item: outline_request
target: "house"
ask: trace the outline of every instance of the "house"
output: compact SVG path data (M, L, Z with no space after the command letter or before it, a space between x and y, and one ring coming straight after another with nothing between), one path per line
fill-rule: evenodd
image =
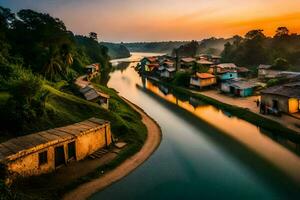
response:
M201 88L209 86L216 84L217 81L215 76L211 74L207 73L198 73L198 71L195 75L190 78L190 86L193 86Z
M99 72L99 68L100 68L99 64L91 64L93 65L89 65L85 67L86 69L87 79L90 80L97 76Z
M237 69L238 77L242 77L246 78L250 76L250 70L245 67L237 67Z
M160 76L160 77L165 78L171 79L174 78L174 77L176 73L176 69L172 67L170 68L162 66L158 68L158 72Z
M154 63L156 67L157 64L159 66L158 62L158 58L156 57L144 57L140 62L139 69L140 67L140 72L144 73L145 72L149 72L154 69L154 65L153 65Z
M5 166L10 174L19 175L24 177L29 176L38 175L51 172L62 166L74 161L80 161L102 148L108 147L112 142L112 137L110 127L110 122L100 119L93 118L71 125L40 132L12 139L0 144L0 163Z
M253 94L255 87L257 87L257 84L253 82L245 81L238 79L231 79L233 80L228 80L221 83L221 91L227 93L229 93L236 96L243 97L254 95Z
M221 56L212 55L210 59L210 61L211 61L215 64L219 64L221 60Z
M109 102L110 96L104 93L99 90L96 90L92 85L88 85L80 89L81 94L82 93L86 100L97 103L103 107L103 108L108 109L109 107Z
M202 66L208 67L212 67L210 66L214 65L214 63L210 61L204 59L200 59L200 60L195 61L196 63Z
M217 76L220 81L224 81L232 79L237 79L238 77L237 71L227 70L225 71L221 71L217 73Z
M181 58L180 61L180 69L183 69L184 70L192 68L195 64L196 59L191 57L187 57L185 58Z
M261 92L261 104L263 104L268 107L270 107L275 110L280 112L291 113L296 113L300 111L300 82L292 82L294 83L290 83L282 85L274 86L266 89Z

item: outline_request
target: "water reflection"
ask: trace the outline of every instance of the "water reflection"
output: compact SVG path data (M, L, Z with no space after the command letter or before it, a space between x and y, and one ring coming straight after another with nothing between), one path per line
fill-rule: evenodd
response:
M299 153L299 145L281 137L271 138L272 134L252 124L233 116L226 112L216 108L212 105L206 104L192 97L187 96L174 93L172 90L165 86L153 83L149 80L145 79L143 81L143 89L150 91L161 98L191 113L203 121L220 130L226 135L231 137L245 145L252 150L271 162L284 171L296 181L300 183L300 175L299 171L300 167L300 157L295 153ZM274 142L274 139L279 142ZM137 85L138 88L141 87Z

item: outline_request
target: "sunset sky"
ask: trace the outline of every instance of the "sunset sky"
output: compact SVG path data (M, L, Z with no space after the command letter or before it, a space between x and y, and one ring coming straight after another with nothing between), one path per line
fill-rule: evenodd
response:
M287 26L293 32L300 33L300 0L253 0L249 1L235 0L132 0L0 0L0 5L16 11L22 8L28 8L48 13L63 20L68 28L77 34L81 34L85 35L91 31L97 32L100 40L117 42L144 41L183 40L201 39L212 36L219 37L228 37L237 34L244 35L248 30L260 28L268 35L273 35L275 30L279 26Z

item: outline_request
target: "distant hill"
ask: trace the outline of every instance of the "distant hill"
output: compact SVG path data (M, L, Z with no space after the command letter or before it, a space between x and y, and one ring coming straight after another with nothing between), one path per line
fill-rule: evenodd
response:
M105 42L101 42L100 44L108 48L108 54L112 59L123 58L130 57L130 52L123 44L109 43Z
M124 43L124 47L125 46L132 52L149 52L166 53L171 54L173 50L174 49L187 44L191 42L189 41L167 41L165 42L144 42L128 43ZM203 41L198 41L200 46L198 51L200 52L198 53L211 54L220 55L224 48L225 43L229 42L233 42L235 36L232 38L225 39L223 38L216 38L214 37L210 38L201 40Z
M148 52L163 53L167 53L171 54L171 53L173 49L185 44L189 42L186 41L170 41L166 42L146 42L128 43L124 43L124 47L125 46L132 52Z

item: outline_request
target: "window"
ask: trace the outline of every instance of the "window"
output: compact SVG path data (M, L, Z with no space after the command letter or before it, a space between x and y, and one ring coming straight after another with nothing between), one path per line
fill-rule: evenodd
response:
M48 163L47 152L48 151L44 151L44 152L39 153L39 166L43 165Z

